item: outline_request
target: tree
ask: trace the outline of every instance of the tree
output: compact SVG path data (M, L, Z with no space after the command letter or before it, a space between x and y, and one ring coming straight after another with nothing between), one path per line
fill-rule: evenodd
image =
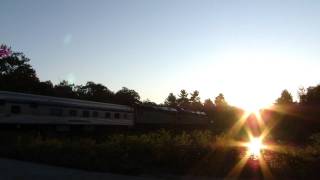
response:
M218 107L223 107L228 105L228 104L225 99L223 94L221 92L215 99L215 105Z
M301 104L305 104L306 102L306 89L304 87L300 87L302 88L299 88L298 92L299 100L300 105Z
M35 91L34 92L34 93L44 95L54 96L54 87L51 81L43 81L45 82L40 82L37 87Z
M190 102L192 103L196 103L200 102L199 91L195 90L192 94L191 92Z
M157 104L156 103L151 101L148 99L144 100L142 103L143 105L152 106L157 106Z
M211 99L207 99L204 101L203 108L204 112L207 114L211 122L213 122L213 118L214 119L216 114L215 113L215 106L212 100Z
M212 111L214 110L215 106L211 99L207 99L204 101L204 105L202 106L204 106L204 110L207 112Z
M113 102L114 100L114 93L111 91L105 86L99 83L95 83L91 81L88 81L85 86L79 86L76 88L77 96L81 99L89 100L93 101L104 102Z
M125 87L122 88L122 89L117 92L116 91L115 97L116 103L127 105L131 105L132 106L140 103L140 98L139 94L135 91L127 88Z
M312 105L320 105L320 84L314 87L309 87L307 90L307 92L305 96L305 104Z
M11 56L12 53L11 48L3 44L0 46L0 59Z
M293 103L293 100L292 95L287 91L289 90L284 89L286 90L283 90L280 97L276 100L276 104L281 105L288 105Z
M30 60L22 53L18 52L11 52L11 49L4 45L1 45L0 50L1 57L0 60L0 89L3 90L15 91L24 92L33 92L37 86L39 82L39 80L36 74L36 72L29 63Z
M164 103L166 107L167 106L172 107L174 108L178 106L176 105L178 105L176 96L172 93L169 93L169 94Z
M200 100L199 93L199 91L195 90L192 94L191 92L190 103L191 109L199 111L203 110L203 106Z
M179 96L178 100L177 98L178 106L178 107L186 109L188 109L190 104L188 97L188 92L187 94L186 90L181 90Z
M75 92L74 91L75 86L74 84L70 84L68 81L64 80L62 81L58 84L54 86L54 95L60 97L70 98L74 98L77 97Z

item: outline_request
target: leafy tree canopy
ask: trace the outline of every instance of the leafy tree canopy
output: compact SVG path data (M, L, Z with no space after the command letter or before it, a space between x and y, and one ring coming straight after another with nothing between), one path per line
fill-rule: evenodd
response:
M11 49L4 45L1 45L1 49L0 68L0 89L3 90L15 91L24 92L31 92L35 91L36 86L39 82L39 80L36 74L36 72L29 63L30 60L22 53L18 52L11 52Z
M94 101L107 102L113 102L114 100L114 93L111 91L105 86L99 83L95 83L91 81L90 81L85 84L87 85L81 86L77 86L76 90L79 97L80 97L83 99Z
M148 99L145 100L141 103L144 105L153 106L157 106L157 104L156 103L151 101Z
M121 104L128 105L132 105L139 104L140 102L140 98L139 94L135 91L127 88L125 87L122 88L122 89L117 92L116 91L115 97L116 101Z
M312 87L307 88L307 93L305 95L304 100L305 102L303 103L310 105L320 105L320 83L319 85Z

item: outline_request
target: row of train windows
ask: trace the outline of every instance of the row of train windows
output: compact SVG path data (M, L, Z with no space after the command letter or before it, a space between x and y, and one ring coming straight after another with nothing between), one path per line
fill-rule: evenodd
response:
M97 111L93 111L83 110L81 116L86 118L93 117L98 118L100 113ZM55 116L63 116L63 109L57 108L53 108L51 109L50 110L50 115ZM11 113L16 114L20 114L21 112L21 107L17 105L12 105L11 108ZM75 117L78 116L78 111L73 109L72 109L70 110L69 111L69 116ZM110 112L103 112L104 114L103 113L104 118L112 118L112 113ZM118 119L120 119L120 113L113 113L113 118ZM128 115L125 113L123 113L121 118L128 119ZM90 113L91 112L93 113Z
M29 105L29 107L34 108L34 109L38 108L38 104L35 102L31 102ZM6 105L6 101L2 99L0 99L0 106L2 106Z
M96 111L92 111L85 110L81 111L80 112L82 117L86 117L86 118L90 117L94 117L96 118L101 116L101 112ZM51 109L50 113L54 116L62 116L64 110L56 108L58 109ZM78 116L78 111L73 109L72 109L70 110L69 111L69 116L75 117ZM108 112L102 112L103 117L106 118L112 118L112 113ZM120 119L120 113L113 113L113 118L118 119ZM125 113L122 114L122 115L124 119L128 119L128 115Z
M82 112L80 111L82 117L100 117L101 112L96 111L92 111L84 110ZM69 116L74 116L72 117L78 116L78 111L76 110L69 110ZM112 113L108 112L102 112L102 114L104 117L105 118L112 118ZM58 114L54 114L60 116L62 115L62 109L51 109L52 111L56 111L58 110L59 112ZM113 117L116 119L120 119L120 113L113 113ZM128 115L124 113L123 116L124 119L127 119L128 117Z

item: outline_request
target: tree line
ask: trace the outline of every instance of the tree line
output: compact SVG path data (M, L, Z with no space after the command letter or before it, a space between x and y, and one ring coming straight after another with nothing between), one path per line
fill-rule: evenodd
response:
M34 68L30 64L30 59L21 52L12 51L11 48L5 45L0 45L0 90L20 92L69 98L75 98L79 99L110 103L114 103L128 105L142 104L146 105L163 106L167 106L175 108L180 108L198 111L209 111L216 108L229 106L223 94L221 93L215 97L214 101L207 99L202 102L200 98L200 93L196 90L190 93L185 90L181 90L177 96L172 93L171 92L162 104L157 104L149 100L141 101L139 93L132 89L125 87L115 92L112 91L103 84L90 81L83 85L76 85L64 80L57 84L54 84L50 81L40 81ZM320 85L317 86L299 89L299 102L294 102L291 94L287 90L283 90L279 98L275 102L276 104L285 105L290 104L313 105L320 105Z
M227 105L223 95L221 94L215 99L215 104L209 99L207 99L203 104L200 100L199 91L195 91L189 94L192 96L189 99L189 95L185 90L181 90L177 98L172 92L169 95L163 104L157 104L149 100L141 101L139 93L132 89L125 87L116 92L112 91L103 84L90 81L83 85L76 85L64 80L55 85L50 81L40 81L34 68L30 64L30 59L20 52L13 52L10 47L1 44L0 49L0 90L11 91L44 95L60 97L71 98L101 102L122 104L127 105L131 105L139 104L159 106L166 106L201 111L201 110L213 108L216 105Z

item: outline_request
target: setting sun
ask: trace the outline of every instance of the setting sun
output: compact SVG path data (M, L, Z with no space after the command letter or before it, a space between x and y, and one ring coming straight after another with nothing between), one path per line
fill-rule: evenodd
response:
M262 139L257 137L253 137L247 145L248 150L247 148L248 155L249 155L255 159L258 159L260 157L261 151L264 147L263 142L262 144Z
M262 109L268 108L268 107L272 106L272 103L268 102L268 100L261 98L258 97L260 96L256 94L251 96L254 96L248 100L245 100L241 99L238 101L236 101L236 100L231 103L238 107L239 107L245 111L245 112L250 114L252 113L257 114Z
M262 107L262 106L253 105L247 104L248 105L244 105L240 107L248 113L255 113L255 114L259 112Z

